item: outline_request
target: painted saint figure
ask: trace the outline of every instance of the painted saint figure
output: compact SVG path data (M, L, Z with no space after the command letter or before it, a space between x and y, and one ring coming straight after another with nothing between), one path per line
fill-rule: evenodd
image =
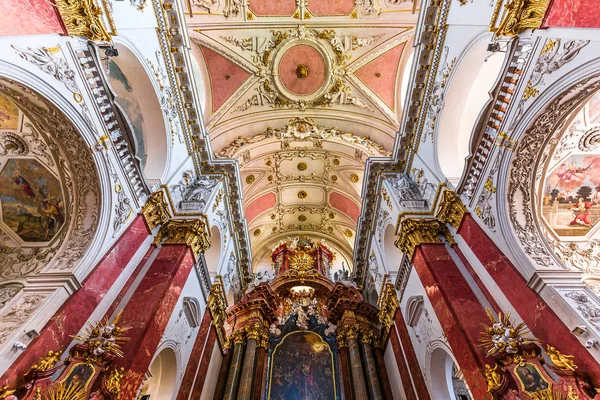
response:
M574 219L570 223L570 225L575 225L582 224L592 228L592 224L589 220L589 209L596 204L592 202L586 202L584 198L580 197L577 204L573 207L569 209L574 212Z
M15 171L13 175L13 182L18 185L23 193L24 194L29 197L34 198L36 197L35 193L29 183L24 177L20 175L19 171Z

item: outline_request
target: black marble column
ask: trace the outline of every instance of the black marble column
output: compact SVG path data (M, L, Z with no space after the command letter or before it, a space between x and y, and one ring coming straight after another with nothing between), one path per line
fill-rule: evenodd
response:
M347 341L349 352L352 375L352 382L354 390L354 397L357 399L368 399L367 391L360 352L360 349L357 338L353 337L349 337Z
M250 400L252 392L252 385L255 372L255 363L257 344L257 340L253 338L249 338L247 342L245 352L241 377L237 394L237 400Z
M371 342L368 338L363 338L362 343L362 348L365 362L365 366L367 378L369 395L371 400L383 400L383 398L378 376L376 363L374 357Z
M244 337L243 332L239 331L233 334L234 345L232 357L224 395L223 400L237 400L237 395L238 387L242 370L242 364L244 353Z

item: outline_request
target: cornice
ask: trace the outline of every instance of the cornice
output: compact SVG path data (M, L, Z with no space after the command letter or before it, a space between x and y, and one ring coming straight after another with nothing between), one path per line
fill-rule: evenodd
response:
M214 174L222 175L227 192L230 223L236 240L241 280L245 282L250 279L251 273L252 258L246 221L243 214L242 197L242 187L240 179L239 167L236 161L214 159L212 155L210 140L206 132L193 77L191 58L189 50L189 39L182 11L178 9L179 3L174 0L152 0L158 25L157 34L173 93L173 100L176 105L188 152L192 157L197 175Z

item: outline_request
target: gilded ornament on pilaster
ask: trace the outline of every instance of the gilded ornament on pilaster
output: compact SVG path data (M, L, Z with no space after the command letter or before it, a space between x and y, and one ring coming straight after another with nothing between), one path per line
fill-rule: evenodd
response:
M497 28L495 25L500 13L501 4L505 0L497 0L496 4L490 25L490 31L495 33L498 36L512 36L517 35L528 29L536 29L540 27L550 0L511 0L504 6L505 10L500 23Z
M467 209L455 192L450 190L445 190L442 195L442 197L436 214L436 218L445 224L451 224L454 228L458 229L463 218L467 211Z
M552 346L547 344L547 353L549 356L551 361L556 368L563 370L567 370L574 371L578 369L578 368L574 361L574 356L570 355L565 355Z
M59 351L49 351L46 356L42 356L38 362L31 367L30 371L44 372L49 370L53 368L60 360L61 352Z
M111 321L107 318L98 322L94 325L90 323L81 333L72 338L82 341L86 347L85 353L81 355L89 362L95 362L105 366L106 363L105 355L111 354L117 357L123 357L123 353L121 349L121 345L130 339L123 334L131 327L123 327L118 325L122 312L119 312L115 318Z
M12 390L6 385L5 385L0 388L0 399L4 399L9 396L13 394L17 390Z
M437 219L411 219L402 220L400 227L400 234L395 244L401 251L408 254L408 256L412 258L416 247L424 243L443 243L439 236L443 234L450 243L454 242L445 225Z
M384 284L381 292L379 304L380 304L380 309L378 313L378 317L379 321L387 332L391 327L394 323L394 318L396 311L399 306L399 303L394 286L391 282L387 281Z
M510 313L505 313L499 312L497 318L493 314L489 308L485 309L492 326L481 325L485 330L481 333L480 346L484 348L487 352L487 357L498 353L517 354L512 358L517 362L518 356L522 358L519 354L521 346L532 343L536 343L538 339L528 338L524 338L525 335L530 333L524 322L517 324L510 318Z
M81 36L96 42L111 42L111 37L103 25L100 17L103 13L101 7L97 6L93 0L56 0L56 6L68 31L71 36Z
M220 281L216 281L212 286L209 295L207 303L211 314L213 326L215 326L218 338L223 348L228 348L231 344L225 335L224 325L227 319L226 309L227 305L226 299L222 283Z
M150 230L153 230L157 226L167 223L172 217L163 193L162 191L158 191L150 195L145 205L142 207L141 212Z
M114 367L111 373L107 379L105 377L104 385L105 389L116 398L119 398L121 391L121 387L125 373L124 368L118 368Z
M198 257L200 253L204 253L211 245L209 238L210 234L208 228L208 221L205 215L201 218L190 220L170 220L166 223L162 225L153 243L158 244L162 242L166 244L185 244L190 247L195 257Z

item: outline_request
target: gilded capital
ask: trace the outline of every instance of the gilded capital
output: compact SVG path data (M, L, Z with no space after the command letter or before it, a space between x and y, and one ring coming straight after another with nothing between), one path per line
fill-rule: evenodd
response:
M96 42L111 42L111 37L103 25L101 18L103 12L101 7L97 6L93 0L56 0L56 6L68 31L71 36L81 36Z
M361 327L360 332L360 339L361 343L370 345L373 344L373 343L375 336L373 329L365 327Z
M245 330L243 329L242 329L234 331L231 335L231 339L234 345L243 344L245 343L246 339Z
M150 230L153 230L157 226L167 223L172 217L163 193L162 191L158 191L150 195L146 203L142 208L141 212Z
M208 229L208 222L206 216L202 216L205 217L192 220L170 220L166 223L162 225L153 243L158 244L164 241L165 244L185 244L190 247L195 257L198 257L200 253L204 253L209 248L211 244L209 239L210 233Z
M445 224L451 224L454 228L458 229L466 212L467 214L467 209L455 192L451 190L445 190L442 195L436 216L436 218Z
M402 252L407 253L409 257L413 256L416 247L424 243L442 243L439 235L444 235L448 241L452 241L452 239L444 223L443 223L437 219L411 219L402 220L400 227L400 234L395 244Z

